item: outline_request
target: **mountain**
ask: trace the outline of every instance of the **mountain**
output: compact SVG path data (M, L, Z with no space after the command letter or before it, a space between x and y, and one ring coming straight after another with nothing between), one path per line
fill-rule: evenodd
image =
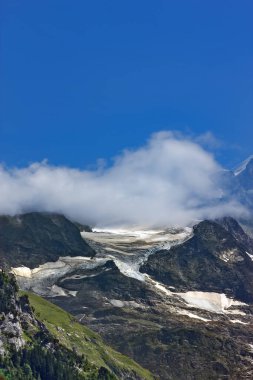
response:
M181 291L196 290L200 291L225 293L231 297L235 298L244 302L249 302L253 303L253 262L250 255L253 255L253 242L244 232L237 222L231 218L227 218L219 223L212 221L204 221L195 226L193 230L194 236L183 244L171 248L168 256L168 250L157 251L155 255L150 255L147 261L140 269L141 271L150 275L155 279L166 285L170 285Z
M41 264L37 267L17 265L11 269L23 291L32 291L46 298L74 315L78 321L88 326L100 334L107 343L122 353L129 356L162 380L171 379L250 379L253 375L252 363L253 359L253 296L252 292L253 270L253 248L252 241L235 220L230 217L214 221L210 220L202 221L192 228L172 228L161 230L112 230L82 231L81 235L85 242L95 254L91 257L73 255L54 257L54 261Z
M234 175L235 179L240 186L244 194L243 200L245 205L246 205L250 213L248 217L244 220L241 221L243 224L248 233L253 237L253 156L251 156L246 160L234 171Z
M249 156L246 160L241 163L234 171L230 170L225 170L221 171L219 184L220 183L222 187L222 196L220 200L222 202L231 201L236 201L243 206L247 210L247 214L241 216L239 220L241 224L247 232L249 234L253 237L253 156Z
M87 328L75 321L73 317L58 307L36 295L22 292L18 295L16 282L13 277L0 270L0 374L11 380L38 380L56 380L109 379L121 379L152 380L151 374L132 361L105 345L99 336Z
M35 212L14 216L0 216L0 263L10 266L24 265L33 268L49 261L56 261L59 257L72 256L77 256L92 257L95 253L81 237L79 227L77 226L62 215L49 213L42 213Z
M253 155L250 155L245 161L239 165L237 169L234 171L234 175L236 176L240 183L243 188L247 191L253 191Z
M8 379L46 380L93 379L131 379L136 380L157 378L162 380L243 379L253 378L253 241L249 234L253 232L253 157L251 156L234 171L222 171L223 194L220 201L235 199L249 210L248 216L238 221L230 217L201 221L192 227L156 229L152 230L126 229L93 230L89 227L58 214L33 212L14 216L0 216L0 269L0 297L0 379L2 374ZM22 290L18 293L17 283Z

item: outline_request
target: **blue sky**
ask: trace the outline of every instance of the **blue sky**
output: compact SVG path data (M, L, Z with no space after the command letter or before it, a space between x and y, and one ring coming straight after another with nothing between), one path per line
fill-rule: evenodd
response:
M153 132L164 130L178 130L188 134L197 135L210 131L222 142L215 152L217 159L225 165L231 167L253 152L253 25L252 21L253 5L252 0L236 1L195 1L189 0L165 1L47 1L10 0L2 3L1 16L1 98L0 161L10 166L25 166L29 163L47 158L51 164L83 168L92 167L98 158L109 158L119 154L122 149L141 146Z

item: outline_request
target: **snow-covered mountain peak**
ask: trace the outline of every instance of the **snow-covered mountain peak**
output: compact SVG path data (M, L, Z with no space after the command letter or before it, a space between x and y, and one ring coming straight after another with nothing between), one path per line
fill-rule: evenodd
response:
M247 159L242 162L234 171L235 176L236 176L242 173L247 168L250 163L253 163L253 155L250 155Z

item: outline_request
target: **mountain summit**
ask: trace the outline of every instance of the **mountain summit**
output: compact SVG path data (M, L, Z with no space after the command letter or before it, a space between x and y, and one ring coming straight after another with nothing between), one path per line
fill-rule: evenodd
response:
M248 159L243 162L234 172L235 175L238 179L241 185L246 191L251 193L252 195L253 189L253 155L252 155L248 157Z
M248 169L253 167L253 155L250 155L247 159L242 162L234 171L234 173L236 176L241 174L246 170L250 170Z

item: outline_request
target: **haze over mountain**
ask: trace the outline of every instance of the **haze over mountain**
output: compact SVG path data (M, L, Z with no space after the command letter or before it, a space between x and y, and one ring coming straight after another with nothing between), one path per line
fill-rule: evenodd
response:
M36 163L24 168L9 168L2 166L0 170L0 213L14 215L20 213L32 211L42 211L62 213L73 220L93 225L112 226L128 225L151 226L167 226L184 225L200 219L221 217L227 215L238 217L246 217L248 205L243 196L245 181L238 184L239 188L232 194L230 188L236 189L234 174L230 173L229 182L226 173L212 155L200 145L201 137L195 140L174 132L164 131L153 135L145 145L135 150L124 150L120 156L113 159L113 163L109 165L100 161L95 170L85 170L54 166L46 162ZM235 177L242 179L243 173Z

